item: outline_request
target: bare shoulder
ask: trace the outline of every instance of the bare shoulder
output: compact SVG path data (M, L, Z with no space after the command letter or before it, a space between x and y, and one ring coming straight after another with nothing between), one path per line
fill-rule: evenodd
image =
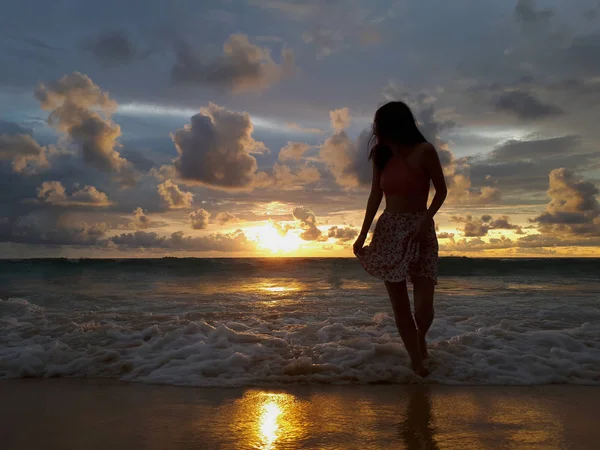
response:
M426 162L436 158L437 152L434 145L429 142L425 141L426 142L419 143L416 148L417 153L419 154L420 160Z
M421 154L426 155L430 155L436 153L436 150L434 145L427 141L424 141L426 142L419 143L417 147L418 150Z

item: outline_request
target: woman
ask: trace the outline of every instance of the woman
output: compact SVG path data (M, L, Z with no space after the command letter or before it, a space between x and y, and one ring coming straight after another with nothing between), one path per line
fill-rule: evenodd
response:
M410 108L404 102L390 102L379 108L375 114L373 132L376 142L368 158L373 161L373 175L371 191L361 232L354 244L354 252L367 272L383 280L391 300L396 324L412 363L413 370L420 376L426 376L428 372L423 363L427 357L426 334L432 323L434 315L433 301L438 269L438 245L433 218L442 205L447 195L445 179L436 149L423 136L417 126ZM386 206L376 225L370 245L362 248L384 193L386 200ZM415 314L413 320L407 288L407 280L413 284ZM435 194L428 209L427 205L430 183L435 187Z

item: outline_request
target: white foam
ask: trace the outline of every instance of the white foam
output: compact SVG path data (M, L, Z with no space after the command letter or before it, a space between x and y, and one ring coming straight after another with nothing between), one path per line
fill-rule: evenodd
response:
M189 319L187 315L142 313L138 311L116 310L78 311L38 306L25 299L10 298L0 301L0 378L67 376L110 377L131 381L198 386L233 386L278 383L372 383L376 382L409 383L419 380L409 369L408 356L398 336L393 319L388 312L360 310L345 316L342 309L318 318L298 311L277 317L261 316L209 321ZM552 383L600 384L600 324L585 321L573 326L561 321L565 313L559 306L554 310L518 309L511 303L498 318L485 313L485 305L475 311L473 305L441 304L431 332L431 374L427 382L447 384L542 384ZM540 328L539 323L550 324L548 328Z

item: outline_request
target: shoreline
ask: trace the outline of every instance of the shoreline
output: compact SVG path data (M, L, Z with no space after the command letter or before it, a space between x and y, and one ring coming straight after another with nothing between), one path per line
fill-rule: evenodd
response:
M43 378L0 380L0 441L4 450L36 449L157 449L327 448L362 449L407 448L411 449L556 448L595 449L600 438L600 412L597 407L600 397L600 386L569 385L499 386L396 385L300 385L269 388L247 387L185 387L123 382L116 379Z

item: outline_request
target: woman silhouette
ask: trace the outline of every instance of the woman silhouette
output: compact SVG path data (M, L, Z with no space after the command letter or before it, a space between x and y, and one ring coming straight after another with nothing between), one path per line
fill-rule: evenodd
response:
M367 272L384 281L391 300L396 324L412 363L412 368L418 375L425 376L429 373L423 362L427 357L426 334L432 323L434 315L433 301L438 269L438 245L433 218L442 205L447 195L447 189L443 172L436 149L422 136L410 109L404 102L394 101L381 106L375 114L373 129L375 143L368 158L373 161L373 180L361 232L354 244L354 252ZM378 219L370 245L363 247L368 233L384 194L386 202L385 210ZM412 282L414 295L414 320L411 310L406 281ZM431 182L435 189L435 194L428 209L427 203Z

